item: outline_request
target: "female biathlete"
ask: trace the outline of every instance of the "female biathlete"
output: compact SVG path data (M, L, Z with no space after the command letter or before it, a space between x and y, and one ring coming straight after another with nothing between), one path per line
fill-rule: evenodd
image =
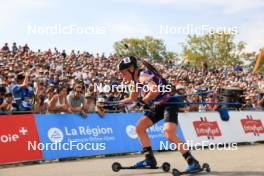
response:
M182 141L176 136L176 126L178 122L178 105L170 105L160 104L154 103L156 104L151 106L138 121L136 128L136 132L139 138L141 144L143 148L143 152L145 156L145 160L139 162L135 164L135 167L149 167L153 168L157 166L157 163L153 153L149 138L147 134L146 129L150 127L159 121L164 118L164 135L171 143L175 143L178 147L178 149L187 162L188 166L185 172L195 172L201 169L199 162L195 159L189 151L184 149ZM137 59L134 57L126 57L121 60L118 66L118 68L122 75L127 81L134 82L134 84L145 86L149 88L148 92L144 92L142 98L138 98L139 91L136 87L131 91L129 97L124 99L119 102L122 104L127 104L135 102L136 100L142 105L146 107L152 102L176 102L175 98L169 98L170 92L164 92L158 91L159 87L169 85L166 81L158 72L154 67L144 60L143 63L147 68L147 70L143 70L138 68Z

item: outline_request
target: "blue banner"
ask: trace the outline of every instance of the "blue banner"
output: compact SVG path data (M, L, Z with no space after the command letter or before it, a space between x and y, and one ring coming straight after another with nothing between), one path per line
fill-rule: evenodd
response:
M137 122L142 115L142 113L109 113L105 114L104 118L100 118L97 114L89 114L87 118L85 119L76 114L57 114L35 115L35 119L40 140L40 144L37 146L31 145L32 148L37 147L43 151L43 159L48 160L60 158L73 157L87 156L105 154L123 153L132 152L138 152L142 150L135 131L135 126ZM147 129L151 142L152 146L154 150L160 150L161 144L165 145L169 143L163 135L163 121L160 122ZM177 134L183 141L185 141L180 127L178 127Z

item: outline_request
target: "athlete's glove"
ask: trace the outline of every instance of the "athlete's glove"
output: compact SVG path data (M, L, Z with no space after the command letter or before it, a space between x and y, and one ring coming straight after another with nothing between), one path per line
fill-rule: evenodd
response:
M139 97L137 100L137 101L136 105L143 108L143 110L145 110L150 109L152 104L150 103L145 103L142 99L142 97Z

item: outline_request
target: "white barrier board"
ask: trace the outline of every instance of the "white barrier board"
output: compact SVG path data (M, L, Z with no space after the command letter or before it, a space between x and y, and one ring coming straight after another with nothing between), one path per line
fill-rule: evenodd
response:
M218 112L211 112L197 113L199 112L181 113L179 115L179 123L182 129L184 136L186 140L191 141L195 144L200 143L207 141L214 144L228 143L264 141L264 112L244 111L229 111L230 120L226 121L221 120L220 116Z

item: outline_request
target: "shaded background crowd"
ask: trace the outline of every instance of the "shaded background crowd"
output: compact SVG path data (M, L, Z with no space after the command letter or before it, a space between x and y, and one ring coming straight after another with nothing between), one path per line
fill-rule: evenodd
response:
M10 47L7 43L0 49L0 113L11 113L18 112L23 113L27 112L42 113L79 113L84 116L89 112L94 112L96 108L96 102L100 97L104 97L107 101L117 101L129 95L125 92L118 92L114 90L107 93L103 92L95 91L95 85L115 85L126 84L118 72L117 67L120 57L113 55L106 57L102 54L93 55L87 52L73 51L69 54L64 51L59 51L55 48L51 50L43 51L32 51L27 44L23 46L17 46L15 42ZM261 85L262 75L253 75L250 69L239 65L233 66L214 68L209 68L204 62L200 68L196 68L187 63L178 65L171 61L166 61L161 63L151 60L148 61L160 71L160 72L173 86L173 95L199 92L211 90L215 92L201 96L196 95L183 97L181 101L196 102L204 101L215 102L219 101L217 90L221 88L235 87L244 90L242 110L262 110L264 100L262 94L264 92ZM215 105L187 105L181 107L181 111L213 111L219 106ZM135 106L130 106L126 107L106 107L110 111L140 111L141 109Z

